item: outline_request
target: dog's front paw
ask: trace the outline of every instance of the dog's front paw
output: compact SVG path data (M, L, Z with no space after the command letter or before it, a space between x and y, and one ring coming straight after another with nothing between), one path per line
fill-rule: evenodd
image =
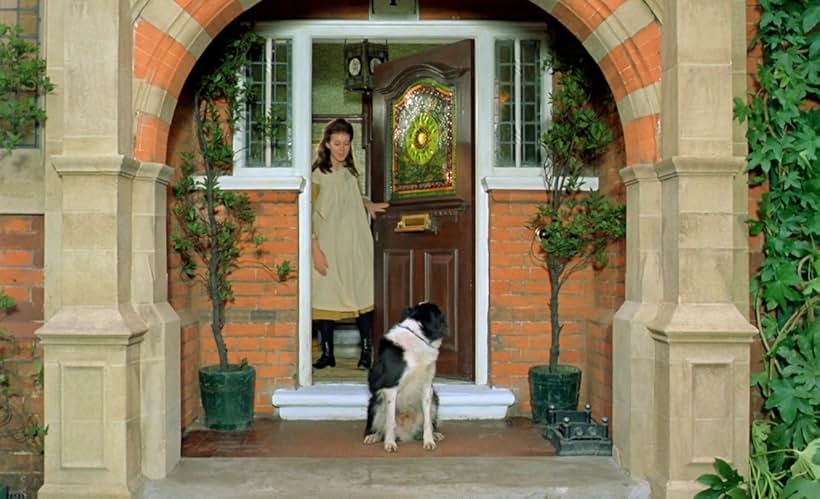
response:
M434 432L433 435L434 441L440 441L444 440L445 436L442 433L438 432Z
M398 447L395 441L388 441L386 440L384 444L384 448L386 452L391 453L396 452L398 451Z
M382 437L379 433L372 433L365 436L363 442L365 445L369 445L374 444L380 441L381 441Z
M428 439L430 440L425 439L423 443L423 448L426 450L435 450L436 446L435 440L433 439Z

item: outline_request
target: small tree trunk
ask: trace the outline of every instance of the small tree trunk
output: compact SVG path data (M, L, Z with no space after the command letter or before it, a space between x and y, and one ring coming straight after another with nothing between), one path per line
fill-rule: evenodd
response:
M212 306L211 327L217 350L221 370L226 370L228 366L227 351L222 334L224 323L224 302L221 296L219 277L220 259L218 233L218 226L215 215L216 201L214 191L216 183L216 175L207 150L200 99L200 91L195 92L195 103L197 107L196 118L196 126L205 172L205 184L206 208L209 228L208 233L210 241L210 257L208 261L208 293ZM206 104L204 113L212 112Z
M549 301L551 334L551 343L549 357L549 372L556 372L560 353L559 343L561 330L562 329L559 320L559 312L560 272L559 263L555 261L554 257L548 255L548 265L550 285L550 297Z

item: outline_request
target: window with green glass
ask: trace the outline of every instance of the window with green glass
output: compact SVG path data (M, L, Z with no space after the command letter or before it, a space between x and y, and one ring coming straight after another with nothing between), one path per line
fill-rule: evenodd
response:
M39 0L0 0L0 23L9 26L18 26L21 30L21 37L27 40L38 48L40 36L39 29L40 24L39 11ZM35 123L32 122L29 131L22 136L21 147L36 147L38 144L39 134L39 130ZM35 95L23 93L18 97L22 100L20 101L29 99Z
M251 54L245 80L248 91L248 98L243 129L245 136L245 167L292 167L292 119L291 96L292 66L292 47L291 40L267 39L265 45Z
M496 108L494 125L495 129L495 167L540 167L542 154L540 142L542 112L541 82L543 78L541 68L541 40L512 39L504 40L498 39L495 43L495 96Z

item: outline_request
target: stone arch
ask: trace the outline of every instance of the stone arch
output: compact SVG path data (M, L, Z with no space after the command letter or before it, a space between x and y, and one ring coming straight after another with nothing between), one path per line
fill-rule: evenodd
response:
M643 0L530 0L559 21L580 40L601 69L610 86L617 105L624 133L627 166L654 163L658 158L658 131L660 111L660 27L653 12ZM216 35L229 23L261 0L214 0L206 2L176 0L144 0L134 5L134 69L135 85L134 98L135 126L134 158L143 161L164 163L171 120L183 85L195 63Z

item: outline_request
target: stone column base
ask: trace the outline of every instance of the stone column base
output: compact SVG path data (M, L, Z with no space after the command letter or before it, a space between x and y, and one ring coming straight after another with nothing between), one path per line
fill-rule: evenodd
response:
M141 343L147 327L129 305L109 306L82 306L64 307L37 332L43 348L44 374L44 422L49 427L45 442L44 475L45 483L38 493L39 498L104 497L131 497L141 487L140 388L139 364Z
M654 376L656 449L652 472L649 477L654 497L692 497L694 492L704 488L694 481L699 475L713 471L714 457L720 457L739 469L741 474L746 473L749 448L750 344L756 331L732 304L662 304L657 319L649 324L655 344L655 371Z

